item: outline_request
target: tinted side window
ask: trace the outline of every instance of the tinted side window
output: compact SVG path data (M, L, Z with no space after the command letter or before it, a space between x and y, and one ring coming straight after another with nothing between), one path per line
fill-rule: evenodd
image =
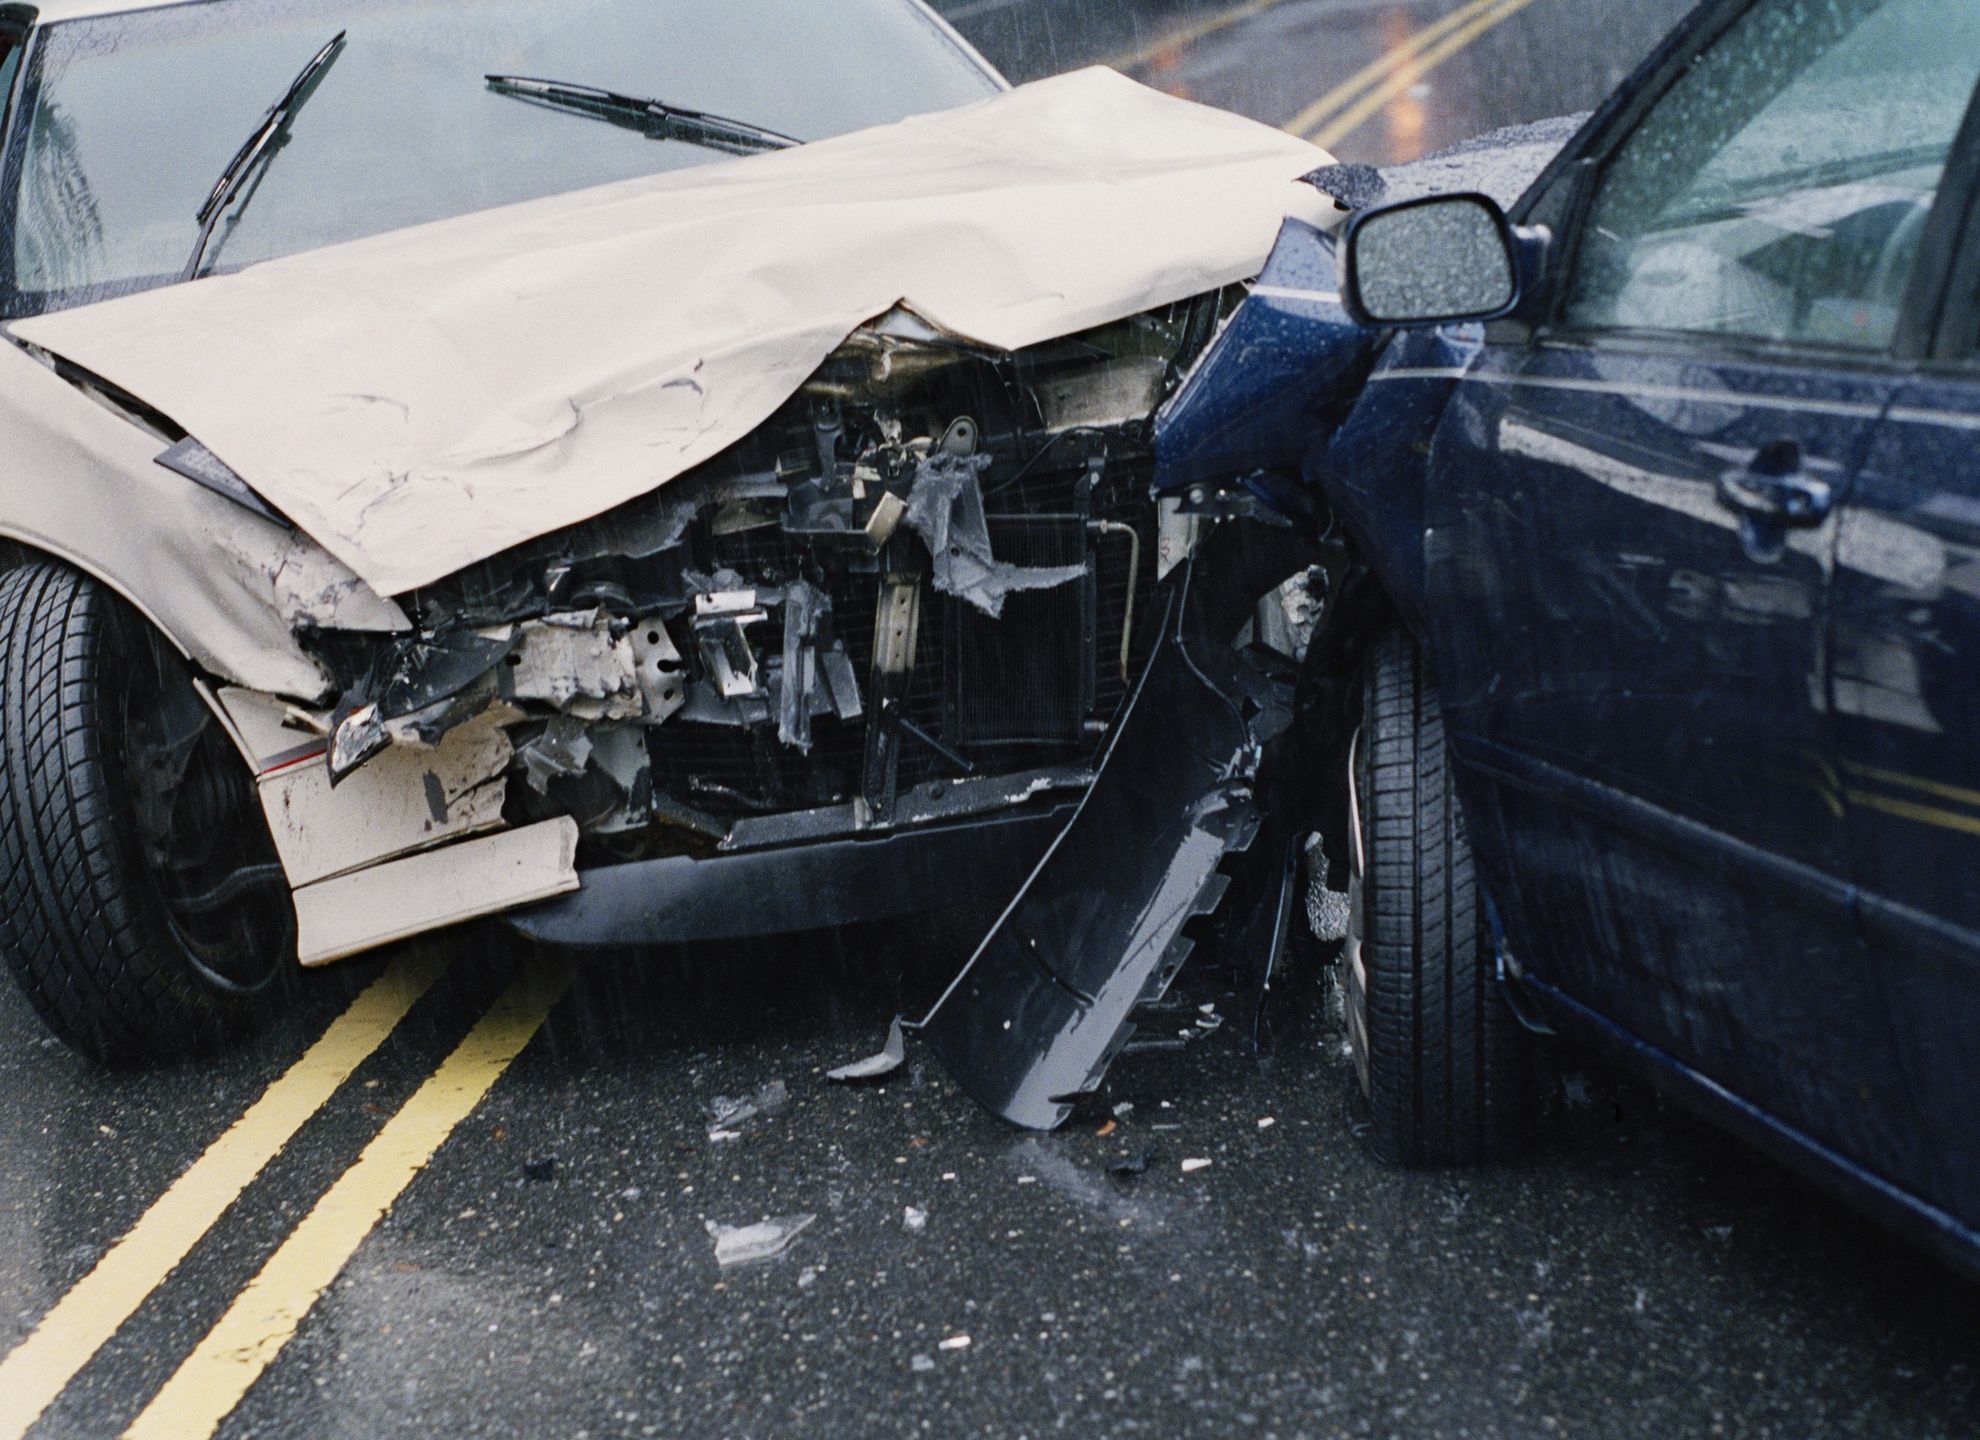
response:
M1973 0L1759 0L1664 96L1614 156L1600 182L1570 286L1567 319L1571 325L1693 332L1876 350L1889 347L1930 207L1980 73L1980 5Z

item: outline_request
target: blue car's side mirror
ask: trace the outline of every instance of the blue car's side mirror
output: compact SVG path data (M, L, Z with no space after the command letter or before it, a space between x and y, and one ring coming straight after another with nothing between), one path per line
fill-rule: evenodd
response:
M1521 304L1523 267L1520 241L1497 202L1480 193L1427 196L1366 211L1351 221L1343 245L1343 307L1360 324L1379 327L1404 327L1494 320L1512 313Z

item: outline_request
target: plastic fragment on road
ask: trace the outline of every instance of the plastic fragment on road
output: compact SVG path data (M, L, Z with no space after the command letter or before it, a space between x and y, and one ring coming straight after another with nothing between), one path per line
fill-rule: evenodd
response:
M936 1363L933 1357L919 1353L910 1358L910 1369L916 1373L928 1373L936 1370Z
M903 1225L909 1233L922 1233L926 1229L928 1216L925 1210L912 1206L907 1206L904 1210Z
M1211 1167L1214 1162L1207 1158L1187 1158L1181 1161L1181 1172L1186 1174L1194 1173Z
M772 1080L759 1088L751 1097L716 1096L708 1105L709 1118L708 1133L711 1142L739 1138L741 1125L752 1119L777 1113L789 1102L789 1090L782 1080Z
M844 1083L883 1078L901 1067L905 1058L905 1044L903 1027L900 1018L896 1017L891 1024L887 1039L881 1051L875 1054L828 1072L826 1077L829 1081Z
M939 1342L938 1349L945 1351L958 1351L969 1348L973 1342L971 1337L966 1334L959 1334L945 1338Z
M817 1220L815 1213L771 1218L747 1226L731 1226L710 1220L705 1227L715 1243L715 1257L719 1266L724 1268L772 1260L784 1254L801 1234Z

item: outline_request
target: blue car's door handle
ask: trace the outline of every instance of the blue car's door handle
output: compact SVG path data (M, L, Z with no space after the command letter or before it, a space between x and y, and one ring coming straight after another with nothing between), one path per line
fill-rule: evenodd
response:
M1749 465L1722 472L1717 483L1718 502L1741 516L1791 527L1811 527L1823 523L1834 506L1834 488L1826 481L1809 476L1803 469L1800 448L1791 442L1779 442L1763 448Z

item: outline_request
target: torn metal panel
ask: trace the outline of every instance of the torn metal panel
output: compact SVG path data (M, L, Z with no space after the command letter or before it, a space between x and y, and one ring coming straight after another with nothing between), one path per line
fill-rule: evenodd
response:
M298 889L295 895L298 924L298 955L303 966L319 966L400 940L579 890L575 859L579 827L566 817L433 850Z
M905 515L906 524L925 540L932 558L934 589L963 600L994 619L1002 615L1006 598L1015 592L1055 588L1084 579L1089 570L1085 565L1037 567L1015 565L995 558L979 477L990 464L989 456L958 456L942 451L927 457L918 468Z
M588 721L633 720L646 713L639 658L632 637L634 625L595 612L553 615L518 626L516 647L497 672L503 698L544 704ZM656 620L648 628L663 628Z
M496 714L454 729L433 749L393 748L334 788L327 767L319 763L290 763L263 774L258 784L263 808L291 886L304 887L410 853L501 828L507 784L505 773L515 752Z
M975 105L770 154L730 160L405 230L19 323L16 333L113 381L172 419L382 595L396 596L647 493L748 436L863 324L904 304L942 333L1009 352L1212 291L1255 274L1288 212L1325 225L1340 218L1330 199L1297 180L1326 158L1305 142L1234 115L1163 96L1101 69L1043 81Z

